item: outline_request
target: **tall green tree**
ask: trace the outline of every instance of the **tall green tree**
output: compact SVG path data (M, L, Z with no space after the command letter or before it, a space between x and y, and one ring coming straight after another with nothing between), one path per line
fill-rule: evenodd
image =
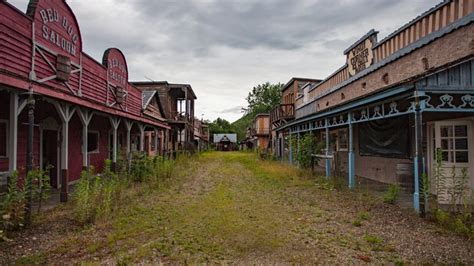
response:
M248 107L244 110L249 114L253 116L260 113L269 113L272 108L280 104L281 98L281 89L285 85L281 83L275 84L271 84L270 82L266 82L266 83L255 86L252 90L248 95L246 99L248 103Z
M228 133L235 133L235 131L233 128L233 127L230 122L226 120L221 118L218 118L212 122L209 123L209 129L211 134Z

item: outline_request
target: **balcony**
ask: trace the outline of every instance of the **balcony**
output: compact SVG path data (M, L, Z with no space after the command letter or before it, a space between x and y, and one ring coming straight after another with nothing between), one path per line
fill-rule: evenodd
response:
M295 113L294 105L292 104L280 104L280 105L271 110L270 117L270 121L272 125L278 127L290 120L294 119Z
M262 136L269 135L270 133L270 129L268 128L258 128L260 129L251 128L250 131L250 135L253 136Z
M176 121L185 122L190 122L192 121L191 116L186 114L187 113L182 112L178 112L174 111L175 112L171 112L171 116L172 120Z

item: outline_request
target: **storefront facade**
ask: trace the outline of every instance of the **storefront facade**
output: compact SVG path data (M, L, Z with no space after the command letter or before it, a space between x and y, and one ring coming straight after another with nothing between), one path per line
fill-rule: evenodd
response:
M440 3L379 42L377 32L372 30L346 50L347 64L317 85L303 90L295 105L295 120L278 128L277 132L289 131L289 138L297 138L312 131L326 146L323 164L329 177L334 170L347 173L350 188L355 188L355 175L385 183L398 183L413 191L413 205L415 210L419 211L420 181L424 173L432 180L435 154L438 149L445 168L468 169L470 189L474 188L474 154L472 136L472 122L474 114L474 24L474 0L463 1L453 0Z
M1 31L0 68L0 168L3 184L7 177L17 170L22 177L31 162L33 168L44 168L52 165L51 178L53 187L61 189L61 201L68 201L68 185L78 180L83 169L93 165L100 172L106 159L111 159L114 165L122 152L126 156L133 150L145 151L145 131L164 132L170 128L166 123L152 117L144 115L142 93L128 82L128 68L124 55L116 48L106 50L101 64L83 52L81 33L74 14L65 1L40 0L30 1L26 15L7 2L0 2L0 27ZM27 133L32 128L32 135ZM28 145L29 139L33 143Z

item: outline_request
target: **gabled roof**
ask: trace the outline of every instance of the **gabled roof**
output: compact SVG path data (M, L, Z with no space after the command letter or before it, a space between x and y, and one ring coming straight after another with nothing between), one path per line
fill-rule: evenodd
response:
M145 110L148 106L153 98L155 96L156 92L155 90L145 90L143 91L142 92L142 109Z
M214 143L218 143L222 141L229 141L233 143L237 143L237 134L233 134L229 133L230 134L214 134Z

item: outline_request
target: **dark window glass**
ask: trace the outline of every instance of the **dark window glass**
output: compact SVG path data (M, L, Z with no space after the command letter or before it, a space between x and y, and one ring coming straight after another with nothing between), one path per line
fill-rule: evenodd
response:
M468 150L468 142L467 138L462 138L460 139L456 139L456 150Z
M455 126L455 136L458 137L467 137L467 126Z
M7 135L7 127L6 123L2 122L0 122L0 157L6 157L7 155L7 142L8 144Z
M459 163L468 163L468 152L466 151L462 151L460 152L456 152L456 162Z
M99 152L99 134L96 132L89 132L88 135L88 152Z

